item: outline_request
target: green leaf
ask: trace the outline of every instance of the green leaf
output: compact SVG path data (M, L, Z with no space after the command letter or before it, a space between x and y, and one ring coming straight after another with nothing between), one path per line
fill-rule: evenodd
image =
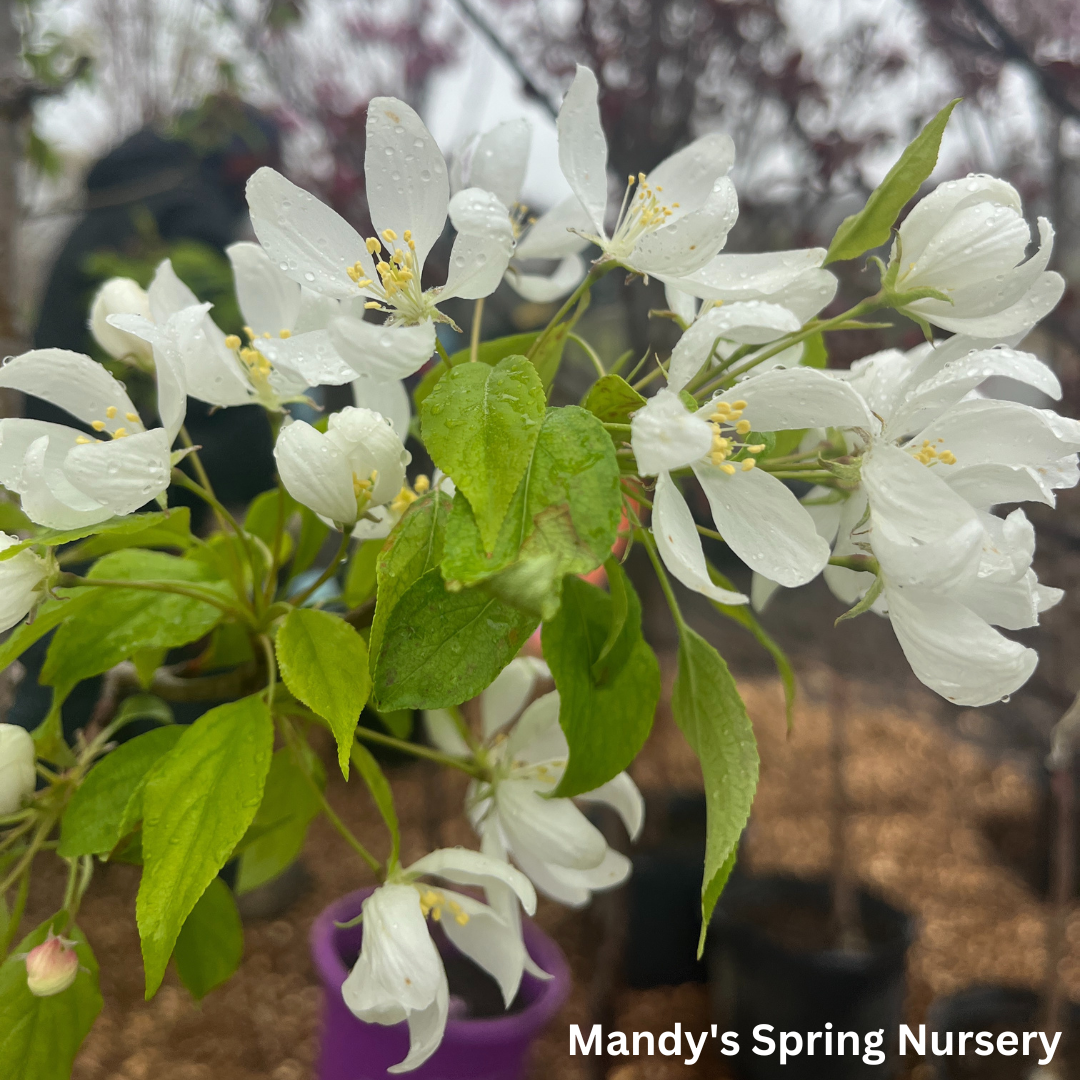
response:
M858 602L842 614L835 620L835 624L839 624L839 622L855 618L871 609L883 590L883 578L879 573L867 591Z
M259 806L271 760L274 730L271 715L261 695L254 695L211 709L186 730L172 752L154 769L143 794L143 872L135 908L145 967L147 1000L158 990L178 935L188 915L247 830Z
M168 726L155 729L122 744L95 764L75 793L63 816L58 854L65 858L111 852L141 816L141 794L151 768L176 745L183 731L179 726ZM129 821L128 809L134 802L133 813Z
M63 622L91 605L96 600L97 590L81 588L58 590L59 599L46 601L37 611L32 622L23 622L16 626L4 642L0 644L0 670L6 667L27 649Z
M387 711L381 711L372 707L372 711L388 733L400 739L408 739L412 734L414 723L414 712L410 709L402 709Z
M45 941L55 919L50 919L26 936L0 966L0 1056L4 1080L69 1080L75 1056L102 1007L96 959L81 930L74 925L65 930L65 936L74 941L80 967L73 984L61 993L48 997L35 997L28 989L24 954Z
M825 370L828 366L828 356L823 333L818 332L809 336L804 342L804 348L802 357L799 365Z
M493 366L508 356L526 355L538 336L538 332L512 335L480 343L477 357L478 361ZM569 327L564 323L552 333L532 361L538 372L545 389L550 387L560 362ZM439 381L449 371L444 361L432 367L424 376L413 392L414 401L418 411ZM471 350L467 347L449 356L449 361L452 369L471 360Z
M275 644L277 657L283 681L294 696L329 722L337 742L339 765L347 780L349 754L357 723L371 690L367 648L361 635L340 617L317 609L292 609L277 632Z
M838 228L829 247L825 263L853 259L889 240L891 230L901 210L916 194L935 168L943 133L952 111L961 99L952 101L935 116L905 150L884 179L872 193L861 211L845 219Z
M591 572L605 560L614 544L621 515L619 470L614 448L601 422L578 406L548 409L527 471L515 493L492 553L486 553L468 501L456 495L447 527L442 568L447 581L471 585L486 580L491 591L513 605L550 620L558 609L564 576Z
M443 555L443 540L451 499L441 492L433 490L412 504L392 531L379 553L376 564L377 580L377 602L369 639L369 654L373 664L379 654L386 625L393 608L408 589L425 573L439 564Z
M758 755L753 729L728 667L714 648L686 625L680 627L678 670L672 697L672 715L701 763L706 799L707 823L706 851L702 889L702 929L697 953L701 956L711 914L733 866L741 833L748 819L758 779Z
M474 697L491 682L500 670L514 657L535 628L538 619L499 600L481 588L447 591L438 569L431 569L412 585L398 601L388 619L375 667L375 695L380 710L448 707Z
M545 393L535 368L523 355L503 359L492 368L485 364L461 364L442 378L425 401L420 412L424 444L435 464L454 480L457 487L469 501L486 551L492 550L509 505L530 461L545 411Z
M289 572L292 578L301 574L312 565L330 531L330 527L309 509L301 505L300 510L301 527Z
M242 851L236 885L237 894L241 895L268 882L285 870L301 852L309 824L320 811L320 800L290 748L285 747L274 754L268 775L261 804L246 837L241 842ZM322 765L316 756L305 749L310 767L322 787L325 781Z
M794 708L797 690L795 671L785 652L762 626L748 605L726 605L714 600L709 600L713 607L727 618L745 628L771 656L781 679L785 695L786 721L789 732L794 728ZM734 592L738 592L733 583L715 568L710 562L706 564L712 583Z
M584 407L602 422L624 424L629 423L631 415L646 404L645 398L636 391L628 382L618 375L608 374L599 379L591 388L584 402ZM699 406L695 400L695 409Z
M185 921L176 941L174 956L179 977L194 999L200 1000L216 987L229 979L237 969L243 957L244 937L239 911L230 889L220 878L214 877Z
M189 596L147 590L79 587L94 597L89 607L80 608L75 617L68 618L50 643L39 681L65 692L83 679L99 674L144 648L175 648L205 636L223 615L218 608ZM216 579L211 569L201 562L141 549L131 549L106 555L91 568L87 579L171 581L197 584L228 597L228 587Z
M354 608L365 601L374 594L377 582L377 563L382 545L376 540L365 540L358 545L349 562L346 573L343 591L343 601L350 608Z
M569 762L554 796L569 797L591 791L610 780L629 765L640 750L651 730L660 693L659 664L641 634L641 604L620 567L612 560L612 572L626 599L626 612L612 648L599 665L600 677L594 676L593 669L619 613L610 595L575 577L566 579L562 604L555 619L544 624L542 635L544 653L560 695L559 721L570 747Z
M376 760L367 748L355 739L351 751L351 760L366 784L387 827L391 837L391 852L387 866L391 868L397 863L400 849L400 829L390 786Z
M152 527L158 527L177 511L173 510L116 517L95 525L66 530L42 530L30 538L10 546L0 553L0 562L10 558L27 547L38 545L53 547L79 540L91 535L99 536L108 535L114 538L137 533Z
M288 523L292 516L298 511L299 505L283 488L274 488L261 493L252 500L244 519L244 531L263 540L268 546L272 545L280 512L284 524Z
M139 515L141 519L160 518L164 520L144 522L145 527L133 532L110 532L97 536L93 536L62 554L62 561L68 565L92 560L111 552L133 547L152 548L169 548L184 551L193 546L195 542L190 530L190 511L188 507L176 507L163 515L153 514Z

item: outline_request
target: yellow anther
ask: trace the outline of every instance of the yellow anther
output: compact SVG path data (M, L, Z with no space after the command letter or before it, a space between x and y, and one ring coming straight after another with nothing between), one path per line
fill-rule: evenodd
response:
M241 341L240 337L234 334L232 334L225 337L225 346L229 349L234 351L239 349L241 346Z
M346 267L346 271L348 275L354 282L358 283L361 272L359 268L359 263Z
M133 423L139 421L139 417L137 413L133 412L126 412L125 417L128 421Z
M628 177L628 184L632 186L636 181L637 178L631 173Z
M754 444L752 445L747 445L746 450L750 453L758 454L765 450L765 444Z
M730 463L726 463L719 466L721 470L728 475L734 475L736 472L736 466Z
M743 410L747 407L748 403L744 400L738 400L733 403L732 408L739 411Z
M749 421L740 419L736 425L736 432L741 435L745 435L751 431L751 425Z
M645 172L639 172L637 178L640 183L644 184L647 178Z
M79 445L89 444L95 441L84 436L80 435L76 437L75 443Z
M412 233L411 229L406 229L403 234L403 238L406 243L412 243Z
M957 459L951 451L946 451L939 453L939 459L943 464L950 465L955 464Z
M94 430L99 432L104 430L106 426L105 422L100 420L95 420L90 425Z
M414 482L413 487L415 491L418 495L422 495L428 491L430 487L430 483L429 478L425 475L422 474L417 476Z
M111 405L106 408L105 414L108 419L113 419L116 415L118 411L117 407L115 405Z
M243 328L244 334L248 337L249 341L253 340L257 336L254 330L249 326L245 325Z
M383 230L381 234L384 240L388 242L392 242L397 240L398 236L394 230L388 228Z
M373 255L380 251L382 245L379 240L374 237L366 239L366 247L368 252Z
M282 339L288 339L291 335L292 331L286 328L282 328L279 332L279 337Z
M364 304L364 309L375 309L382 310L382 306L379 302L375 301L369 301Z
M112 437L114 440L119 439L126 437L128 433L125 428L121 427L115 430L112 434Z
M742 462L742 471L745 472L751 471L756 465L756 459L752 458L745 458Z

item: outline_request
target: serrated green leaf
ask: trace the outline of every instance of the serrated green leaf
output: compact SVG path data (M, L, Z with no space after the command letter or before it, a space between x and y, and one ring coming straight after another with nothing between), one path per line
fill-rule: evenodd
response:
M524 356L510 356L492 367L482 363L458 365L441 379L423 405L420 414L424 443L435 464L453 479L458 490L469 500L486 551L490 551L497 538L509 505L531 459L545 411L545 393L536 370Z
M176 941L174 956L179 977L194 999L200 1000L216 987L228 980L237 969L243 957L244 937L239 911L229 887L220 878L214 877L185 921Z
M96 959L82 931L76 926L66 928L63 935L74 941L80 967L73 984L61 993L48 997L35 997L28 989L24 954L45 941L54 919L49 919L26 936L0 966L0 1056L4 1080L69 1080L75 1056L102 1007Z
M382 545L379 540L370 539L362 542L358 545L349 562L346 573L343 590L343 601L349 608L353 608L367 600L375 593L377 581L377 563Z
M167 726L152 730L122 744L94 765L68 805L63 816L58 854L66 858L111 852L139 818L141 803L129 819L128 808L141 794L151 769L162 757L173 749L183 732L179 726Z
M447 526L442 567L446 580L471 585L485 581L490 590L508 603L549 619L557 612L565 575L590 573L604 561L616 539L621 512L618 465L613 446L600 421L581 407L548 408L526 473L514 495L492 552L485 552L471 508L463 497L456 496Z
M870 195L864 208L841 223L832 240L824 263L853 259L887 242L892 228L900 212L931 174L936 164L942 136L952 111L961 99L957 98L944 107L908 146L883 180Z
M258 812L240 846L242 850L236 884L237 895L241 895L268 882L285 870L301 852L309 824L320 811L320 800L290 748L286 747L274 753ZM321 788L325 783L322 764L314 754L307 750L309 767Z
M349 755L357 723L371 690L367 646L358 632L340 617L315 609L292 609L277 632L275 644L277 658L283 681L294 696L329 722L337 743L339 764L347 780Z
M32 622L23 622L16 626L6 640L0 643L0 670L6 667L32 645L69 618L74 616L92 604L96 596L96 591L83 588L57 590L58 599L48 601L38 609Z
M376 564L377 584L377 602L369 639L369 655L373 665L379 654L386 625L393 608L412 584L441 561L443 553L443 540L451 499L441 492L433 490L413 503L389 535L378 556Z
M539 621L532 615L504 603L481 588L447 591L438 569L431 569L412 585L398 601L390 615L375 664L375 694L379 709L438 708L456 705L479 694L520 649Z
M626 600L626 611L614 644L600 664L596 664L618 611L612 598L605 592L577 578L569 577L564 584L563 602L554 620L544 623L542 637L545 655L560 695L559 721L569 743L569 762L554 796L569 797L591 791L612 779L632 762L651 731L660 692L659 662L641 635L641 604L621 569L613 560L611 574L619 582ZM601 670L594 676L594 665Z
M629 423L631 415L646 404L645 398L636 391L628 382L618 375L608 374L599 379L591 388L584 402L584 407L602 422L624 424ZM694 405L695 411L699 406L695 399Z
M65 565L93 560L111 552L133 547L173 549L184 551L190 548L195 542L190 530L190 511L188 507L176 507L163 515L151 514L138 515L141 519L164 518L159 520L144 522L144 527L136 531L113 531L91 537L64 552L60 558Z
M672 715L701 763L705 789L707 820L706 850L702 888L702 927L698 950L700 958L711 914L733 866L741 833L748 819L758 779L758 754L752 725L728 667L714 648L685 624L680 629L678 670L672 696Z
M397 863L400 849L400 829L390 785L374 757L364 745L354 739L351 751L352 762L363 779L390 834L391 840L391 851L387 866L392 867Z
M79 589L94 596L88 605L66 620L51 642L38 681L65 691L83 679L96 675L133 655L138 649L179 647L206 635L221 618L221 610L196 598L171 593L113 587L95 589L88 586ZM228 586L216 579L212 570L200 562L136 548L112 553L99 560L86 575L88 579L167 581L193 583L227 598L230 594Z
M243 836L259 808L272 755L274 729L271 715L261 695L254 695L211 709L186 730L172 752L154 769L143 794L143 820L142 841L144 867L136 904L136 914L142 945L148 1000L156 992L184 921Z

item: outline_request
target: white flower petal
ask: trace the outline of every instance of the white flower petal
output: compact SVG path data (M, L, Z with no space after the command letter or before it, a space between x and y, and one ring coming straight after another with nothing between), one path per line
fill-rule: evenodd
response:
M1065 290L1065 281L1059 274L1049 271L1042 274L1022 297L1009 307L992 314L968 317L936 309L928 311L929 306L940 302L929 300L909 305L909 309L944 329L960 334L1000 340L1029 330L1056 307Z
M105 424L103 431L111 433L121 427L130 432L143 430L143 426L123 385L100 364L81 354L61 349L50 348L31 351L10 359L0 367L0 387L14 389L40 398L65 410L88 426L97 420ZM133 421L127 418L128 414L137 416Z
M726 302L740 300L763 300L783 303L781 297L785 291L803 280L803 275L820 269L827 252L821 247L771 253L749 254L720 254L704 267L678 282L678 287L704 299L722 300ZM831 291L835 293L836 281L825 270L810 278L819 290L829 287L826 278L832 279Z
M21 474L24 489L20 491L22 509L32 521L49 528L66 529L96 524L113 516L112 510L73 486L56 463L58 457L71 447L77 434L73 429L59 428L63 435L41 437L33 441L26 450ZM2 438L6 441L8 434L8 426L19 421L4 420Z
M701 208L684 217L671 219L671 223L643 236L636 244L628 262L633 269L663 278L678 278L702 269L723 246L738 217L738 202L734 186L730 180L724 177L717 181L717 188Z
M585 275L585 265L580 255L572 254L563 258L553 272L548 276L524 273L512 262L506 273L506 281L522 298L532 303L544 304L552 302L572 291L581 281Z
M704 206L716 189L716 181L727 176L735 162L735 146L730 137L722 133L714 132L700 137L687 146L671 155L648 173L647 182L659 195L659 202L673 210L671 221L686 216Z
M1007 639L959 602L938 591L927 589L892 587L886 584L886 595L893 628L913 671L922 682L953 703L975 707L989 704L1010 695L1027 681L1039 660L1035 651Z
M514 890L527 914L532 915L535 911L536 902L535 891L526 877L514 868L501 861L462 847L437 849L407 867L405 873L412 875L438 876L456 884L485 887L493 880L501 882Z
M356 373L351 366L345 363L338 354L327 330L314 330L309 332L282 338L261 339L254 342L255 348L270 360L273 365L287 370L298 378L301 390L307 386L340 385L351 382L356 378Z
M573 81L563 100L557 120L559 159L560 167L572 190L586 211L597 234L603 237L607 200L607 145L600 120L597 80L592 71L579 64Z
M754 572L752 576L750 596L751 605L755 612L761 613L766 609L774 595L782 586L758 573ZM826 567L826 573L830 567Z
M666 284L665 289L665 298L669 309L681 319L689 327L697 317L698 305L697 299L689 293L683 291L672 284Z
M369 323L351 316L342 316L333 320L328 328L332 344L340 356L360 375L368 375L383 380L397 380L415 372L430 358L435 349L435 329L433 323L426 321L414 326L391 326Z
M1054 507L1056 501L1052 487L1043 480L1037 470L1024 466L1015 466L1004 464L984 464L963 468L952 468L944 477L949 486L976 509L986 509L1001 503L1037 501Z
M829 545L817 532L814 521L792 492L779 480L759 469L728 475L712 464L696 463L693 469L708 499L716 527L732 550L752 569L787 587L801 585L813 579L827 563L830 555Z
M376 97L368 104L366 134L365 168L368 201L372 220L380 237L386 229L394 230L401 243L406 230L412 230L418 272L423 266L428 252L441 235L446 221L449 198L449 183L444 159L434 140L416 112L402 101L391 97Z
M598 788L577 797L582 802L598 802L612 807L621 817L631 841L637 841L644 826L645 803L640 791L628 773L622 772Z
M402 1062L387 1069L390 1074L406 1073L416 1069L431 1057L442 1042L448 1016L449 996L447 981L444 973L434 1002L424 1010L409 1013L408 1020L410 1039L410 1047L408 1055Z
M518 992L524 968L525 950L521 935L499 917L492 908L466 895L445 890L446 897L461 908L465 921L460 921L454 913L444 910L439 923L453 945L494 978L500 988L505 1005L508 1009Z
M326 436L327 442L336 448L345 456L351 475L359 479L374 477L375 481L370 496L372 504L378 505L390 502L398 495L405 481L406 467L411 460L411 455L404 447L387 418L368 409L355 407L348 407L330 415Z
M539 794L534 784L524 780L509 779L496 784L494 794L495 808L513 852L528 851L548 863L587 870L599 864L607 847L604 837L569 799L548 799Z
M468 168L470 186L486 189L494 194L506 207L510 207L518 200L525 177L532 137L532 126L525 118L517 118L502 123L480 137L472 153Z
M104 282L95 295L90 308L89 323L92 334L99 345L114 359L123 360L133 356L141 360L149 360L152 354L150 349L144 341L114 327L108 320L109 315L124 314L136 314L148 319L152 317L147 293L131 278L115 277Z
M439 302L455 296L467 300L479 299L493 293L501 282L511 255L513 246L511 237L500 238L463 233L459 233L455 239L451 252L446 284L439 290Z
M449 216L454 229L458 232L504 242L508 247L513 247L513 229L510 222L508 208L498 197L481 187L473 186L460 191L454 195L449 204Z
M423 710L424 730L430 743L444 753L452 756L465 758L471 756L471 752L460 732L453 718L446 709Z
M542 215L528 229L516 248L517 257L521 259L544 258L560 258L583 251L589 244L579 233L592 231L594 227L588 214L582 206L576 195L570 195Z
M365 408L378 413L390 421L397 436L404 443L408 436L411 416L411 406L408 391L399 379L383 380L370 375L361 375L353 378L352 387L354 404L358 407Z
M107 442L94 441L72 447L64 461L63 473L74 486L119 515L131 513L163 492L170 483L170 443L163 429L159 428Z
M812 368L797 367L788 369L773 369L747 379L723 396L739 398L748 402L742 414L758 432L819 427L860 428L869 432L876 431L880 426L869 411L860 394L845 382Z
M512 720L525 705L531 696L536 682L538 673L530 658L521 657L513 660L502 670L480 696L480 710L483 740L488 740L501 728Z
M280 270L294 281L331 297L350 298L357 295L357 286L348 275L347 268L360 262L366 278L376 278L374 264L363 240L343 218L308 192L296 186L272 169L264 167L256 171L247 183L247 199L253 228L263 248Z
M551 691L530 704L510 731L506 746L505 757L512 762L520 762L527 766L541 762L565 761L569 754L569 747L559 722L560 698L557 691Z
M169 259L165 259L158 266L148 290L148 299L153 321L160 325L165 324L171 316L183 309L198 305L199 300L187 285L182 282L176 274Z
M291 331L295 328L300 306L300 286L281 271L259 244L240 242L229 246L226 251L232 266L238 303L246 325L259 334L268 332L276 337L282 329Z
M652 532L661 558L668 571L686 587L720 603L733 605L749 602L746 596L715 585L709 576L700 540L691 512L676 484L665 471L657 476L652 515Z
M276 442L274 453L281 482L293 497L316 513L335 522L350 524L356 520L358 511L352 475L346 456L321 433L304 421L294 421L283 428Z
M511 851L512 856L540 892L559 903L572 908L581 908L591 901L591 890L577 881L568 882L565 877L573 875L572 871L563 871L559 873L557 868L545 862L529 851L515 849Z
M702 415L689 412L676 393L667 389L662 389L631 417L631 442L640 473L649 476L683 467L707 454L712 446L713 429Z
M24 550L0 563L0 632L7 630L22 620L37 603L44 599L45 562L31 550ZM0 531L0 552L19 542L19 538ZM12 813L18 806L5 809L5 801L0 793L0 814ZM9 762L4 758L0 767L0 774ZM31 756L31 777L33 777L33 760ZM4 729L0 726L0 735ZM31 781L30 790L34 787Z

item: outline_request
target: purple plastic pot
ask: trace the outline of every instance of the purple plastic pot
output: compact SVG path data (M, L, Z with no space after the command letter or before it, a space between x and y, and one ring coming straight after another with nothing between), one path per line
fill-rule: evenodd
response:
M523 926L524 944L535 962L554 977L546 981L524 974L518 998L526 1007L512 1014L482 1019L454 1019L454 1001L442 1044L432 1057L412 1072L400 1075L417 1080L520 1080L526 1053L533 1040L558 1012L569 992L571 980L568 965L558 945L527 918ZM343 957L358 954L362 939L362 923L344 930L336 925L353 919L360 913L362 901L374 890L367 888L345 896L324 910L314 921L310 937L314 961L325 991L319 1078L323 1080L387 1080L387 1068L404 1060L410 1043L406 1023L389 1026L363 1023L347 1009L340 992L348 973Z

